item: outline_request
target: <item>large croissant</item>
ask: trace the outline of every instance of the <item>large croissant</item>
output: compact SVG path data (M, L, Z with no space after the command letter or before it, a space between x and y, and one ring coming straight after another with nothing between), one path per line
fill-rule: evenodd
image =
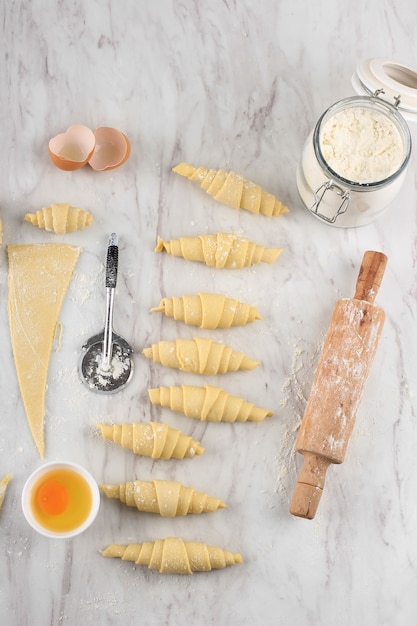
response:
M262 421L265 417L273 415L271 411L256 406L238 397L233 396L218 387L206 385L201 387L195 386L183 385L181 386L161 387L148 390L151 402L184 414L189 417L212 422L231 422Z
M169 537L168 538L140 544L132 544L126 545L112 544L102 551L102 556L110 558L120 558L124 560L132 561L138 565L148 566L149 569L154 569L166 574L191 574L195 572L206 572L215 569L222 569L227 566L242 563L242 556L238 553L232 553L217 547L208 546L204 543L183 541L181 538Z
M90 213L78 207L74 207L67 203L52 203L49 207L45 207L33 213L27 213L23 219L38 227L58 234L63 234L67 232L73 232L85 228L91 224L93 217Z
M283 250L282 248L269 248L255 243L246 238L239 238L233 233L217 233L217 234L186 237L165 241L158 237L155 252L163 252L189 260L204 263L210 267L232 269L241 269L262 262L270 264L274 262Z
M198 337L190 340L180 339L172 341L161 341L146 348L142 352L144 356L164 366L178 369L185 372L212 375L241 370L253 370L260 362L249 358L241 352L236 351L225 345L207 338Z
M236 209L244 209L256 214L262 214L268 216L279 216L284 213L288 212L288 208L275 198L275 196L265 191L258 185L246 179L241 175L232 171L228 172L222 169L217 170L200 167L195 167L186 163L181 163L172 169L173 171L194 181L198 182L202 188L220 202Z
M130 507L136 507L139 511L158 514L165 517L183 516L189 514L198 514L216 511L220 508L224 508L225 504L220 500L199 492L176 481L166 480L154 480L150 481L137 480L118 484L104 484L99 486L108 498L116 498Z
M192 457L203 454L204 449L199 442L195 441L190 437L171 427L166 424L153 422L144 423L138 422L133 423L115 424L109 425L101 424L97 424L103 437L131 450L136 454L146 456L155 459L182 459L185 457Z
M182 321L189 325L194 325L204 329L230 328L232 326L240 326L261 319L257 308L244 303L236 299L229 298L222 294L214 293L198 293L195 295L187 295L162 299L158 307L151 308L151 312L163 312L167 317L172 317L177 321Z

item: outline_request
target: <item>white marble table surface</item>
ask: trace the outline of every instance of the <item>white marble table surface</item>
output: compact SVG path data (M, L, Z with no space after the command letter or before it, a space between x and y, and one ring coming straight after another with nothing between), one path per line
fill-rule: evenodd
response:
M412 626L417 611L416 320L417 156L413 153L405 186L388 212L377 222L359 229L336 229L312 218L300 204L294 175L305 138L326 106L352 94L351 75L360 59L384 56L417 66L415 6L411 0L266 1L80 0L61 3L25 0L1 3L0 176L0 210L4 231L0 262L0 328L1 364L0 475L13 474L0 516L0 622L12 626L83 625L228 625ZM166 520L103 500L96 522L85 534L71 540L47 540L30 529L21 512L20 497L25 478L42 462L31 439L19 391L11 349L7 312L7 244L67 242L83 249L61 312L62 346L51 356L45 413L46 461L65 458L83 464L99 482L160 478L176 479L224 499L229 506L218 513ZM294 452L294 443L334 304L339 297L351 297L364 250L382 250L390 259L377 301L388 316L344 464L331 467L317 517L310 522L289 515L289 501L302 458ZM135 346L135 375L128 387L114 396L96 396L81 385L76 370L82 342L102 327L105 299L103 264L108 235L115 230L120 238L119 278L115 307L115 328ZM242 552L243 563L225 570L190 576L166 576L129 563L103 558L99 552L110 543L140 542L174 535ZM258 424L206 424L149 404L148 386L213 383L273 411L274 416ZM157 236L168 238L230 230L270 246L285 247L277 262L240 271L222 271L154 252ZM255 371L201 379L154 365L141 355L142 348L161 339L190 338L198 334L219 339L263 362ZM131 157L121 169L97 174L87 167L72 173L57 170L48 159L47 140L73 123L120 128L131 138ZM225 208L170 169L180 161L241 172L287 203L291 213L275 220ZM199 331L148 311L161 297L214 289L258 306L263 320L231 331ZM96 434L96 422L162 420L203 442L203 456L182 461L151 461L104 441ZM56 236L22 222L23 215L53 202L67 202L91 211L94 224L78 233Z

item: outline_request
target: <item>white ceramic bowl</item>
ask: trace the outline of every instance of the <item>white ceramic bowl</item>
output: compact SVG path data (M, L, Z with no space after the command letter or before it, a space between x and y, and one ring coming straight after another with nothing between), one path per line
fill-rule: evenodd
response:
M98 512L100 504L100 493L97 483L90 473L81 466L72 462L48 462L36 469L28 478L23 488L21 502L24 515L31 527L44 536L51 538L68 538L76 536L86 530L93 522ZM42 477L53 470L62 470L70 470L74 472L84 479L88 486L91 496L91 507L87 517L77 526L71 530L61 531L56 531L45 528L35 517L31 505L31 498L33 489Z

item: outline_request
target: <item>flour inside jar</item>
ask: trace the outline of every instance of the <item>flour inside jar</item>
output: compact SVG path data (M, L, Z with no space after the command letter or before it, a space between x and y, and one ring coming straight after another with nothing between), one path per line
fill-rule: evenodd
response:
M325 160L332 170L340 176L353 182L364 184L374 183L384 180L397 171L400 167L404 159L404 146L399 132L396 126L386 115L365 107L353 107L338 112L329 118L324 124L320 134L320 149Z

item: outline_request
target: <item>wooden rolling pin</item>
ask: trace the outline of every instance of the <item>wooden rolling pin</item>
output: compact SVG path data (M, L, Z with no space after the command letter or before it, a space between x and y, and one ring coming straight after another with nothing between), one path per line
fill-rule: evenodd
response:
M296 516L311 519L315 516L324 486L326 470L331 463L343 463L359 405L377 347L385 317L384 312L373 304L384 274L387 258L383 253L367 251L364 255L357 282L354 299L341 299L336 304L315 375L296 443L296 450L304 456L304 463L294 490L289 512Z

